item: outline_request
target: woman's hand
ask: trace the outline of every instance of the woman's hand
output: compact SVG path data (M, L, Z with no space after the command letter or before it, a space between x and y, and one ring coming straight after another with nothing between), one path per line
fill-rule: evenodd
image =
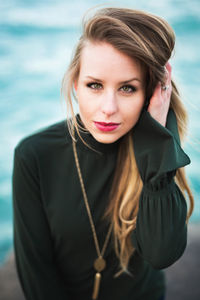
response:
M153 118L157 121L163 126L165 127L166 123L167 116L169 108L171 95L172 88L171 79L171 66L168 61L166 65L166 77L165 86L161 86L160 82L156 87L150 100L150 103L148 107L148 111Z

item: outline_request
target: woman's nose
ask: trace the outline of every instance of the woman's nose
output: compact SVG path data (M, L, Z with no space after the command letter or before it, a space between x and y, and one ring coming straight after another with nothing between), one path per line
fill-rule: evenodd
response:
M101 104L101 109L103 113L109 116L114 114L116 113L118 109L117 105L117 101L116 96L114 92L110 92L103 96L103 98Z

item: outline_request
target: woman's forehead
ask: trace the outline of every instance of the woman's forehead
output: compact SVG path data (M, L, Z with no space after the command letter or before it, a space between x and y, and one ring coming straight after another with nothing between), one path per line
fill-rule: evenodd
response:
M80 71L84 76L91 76L95 78L106 77L112 75L112 77L117 77L119 81L124 81L128 80L133 77L140 79L143 75L143 70L140 63L135 59L130 57L112 46L112 45L105 42L100 42L98 43L87 43L83 49L81 54Z

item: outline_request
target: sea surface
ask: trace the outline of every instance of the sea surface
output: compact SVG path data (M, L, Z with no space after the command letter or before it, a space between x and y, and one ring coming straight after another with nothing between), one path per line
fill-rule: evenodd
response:
M12 194L11 183L13 163L13 152L14 148L21 138L44 126L49 125L66 117L66 107L60 97L60 89L62 78L70 60L72 52L81 32L81 19L86 10L98 4L104 4L112 6L121 6L145 10L161 16L171 24L175 31L177 39L175 55L171 60L173 75L179 87L190 117L188 138L184 147L193 162L187 168L187 174L192 186L195 198L195 209L190 222L200 222L200 95L200 0L180 1L176 0L122 1L93 1L89 0L79 1L56 0L52 1L24 0L8 0L0 2L0 136L1 140L0 147L0 265L4 262L13 247L12 208Z

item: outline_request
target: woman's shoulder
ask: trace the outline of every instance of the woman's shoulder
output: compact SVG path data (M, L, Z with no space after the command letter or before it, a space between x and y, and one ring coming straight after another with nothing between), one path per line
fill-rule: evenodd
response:
M21 139L15 147L15 151L21 154L22 155L28 153L40 154L47 153L58 150L61 148L71 144L71 137L69 132L67 123L67 119L63 120L46 126L44 126L39 129L34 131L30 134Z

